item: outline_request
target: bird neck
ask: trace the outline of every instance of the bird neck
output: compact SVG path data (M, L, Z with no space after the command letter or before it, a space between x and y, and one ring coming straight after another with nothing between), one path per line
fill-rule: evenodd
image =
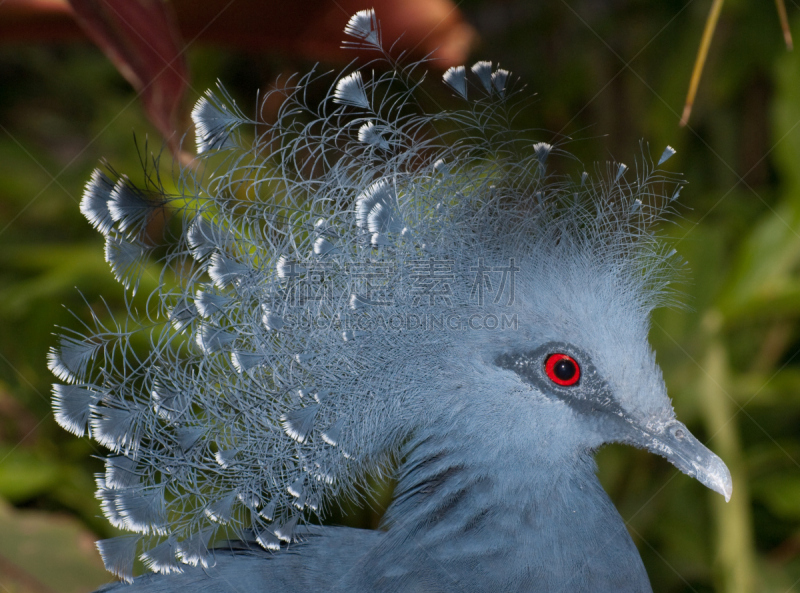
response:
M385 560L394 572L409 558L392 558L392 550L420 550L418 562L429 562L459 579L466 579L466 590L496 590L501 583L504 591L650 591L650 585L639 555L619 515L596 477L596 467L591 450L568 445L557 450L552 443L564 443L558 423L540 424L541 438L524 438L505 431L488 431L485 426L470 431L473 421L453 424L452 416L442 423L434 422L410 441L398 477L394 500L384 519L388 528Z

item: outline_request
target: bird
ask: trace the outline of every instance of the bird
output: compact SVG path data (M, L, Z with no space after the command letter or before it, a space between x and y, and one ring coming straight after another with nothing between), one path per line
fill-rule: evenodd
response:
M107 166L94 172L80 201L83 214L105 237L105 258L125 291L127 312L116 319L106 305L94 306L79 330L64 327L49 353L55 417L62 427L108 448L96 495L109 522L127 533L97 543L106 568L122 580L102 590L123 592L236 591L423 592L646 592L652 589L641 559L620 515L598 481L594 452L612 442L649 450L729 500L733 485L728 468L677 419L648 337L651 312L678 299L671 285L685 264L657 230L675 209L683 178L662 168L675 151L668 146L655 164L645 144L634 167L611 161L585 170L561 141L544 142L540 132L511 129L525 90L508 71L489 61L449 68L441 78L455 105L444 109L426 92L426 61L405 61L386 50L374 10L354 14L345 27L346 45L372 58L337 72L311 71L275 86L283 101L274 121L246 115L222 85L200 98L193 111L198 156L165 181L153 156L139 185ZM387 476L396 484L379 530L326 525L322 521L341 500L363 497L370 476ZM151 572L134 577L137 556ZM143 278L157 288L140 294Z

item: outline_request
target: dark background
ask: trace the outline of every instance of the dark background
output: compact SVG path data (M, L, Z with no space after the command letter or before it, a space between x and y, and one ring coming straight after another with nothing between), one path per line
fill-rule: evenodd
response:
M683 172L688 181L678 213L663 229L691 269L679 288L688 308L657 311L651 335L679 418L730 466L735 484L730 504L655 456L621 446L599 452L600 477L623 515L643 557L656 592L788 592L800 588L800 318L800 54L786 51L774 3L751 0L726 1L688 128L678 125L710 1L554 0L546 2L465 0L457 7L477 34L467 63L488 58L514 72L535 96L518 120L519 126L543 129L542 141L563 133L575 139L569 146L585 163L614 159L632 162L643 139L656 159L667 143L678 149L668 168ZM59 429L49 408L51 376L44 360L56 325L74 326L86 309L76 286L92 301L102 293L112 308L122 310L122 293L103 259L103 240L81 216L77 207L85 180L102 157L123 173L141 169L133 137L159 151L164 140L149 122L135 92L98 48L87 41L48 39L45 30L37 39L0 44L0 593L88 590L110 580L94 550L93 540L115 534L94 500L93 473L101 470L100 449ZM314 61L292 49L241 50L222 43L195 43L186 52L192 82L181 105L184 112L218 77L247 110L279 74L307 71ZM355 525L376 525L380 510L354 508L345 521ZM455 101L441 84L430 83L434 99L445 106ZM800 36L800 5L790 0L788 10L793 31Z

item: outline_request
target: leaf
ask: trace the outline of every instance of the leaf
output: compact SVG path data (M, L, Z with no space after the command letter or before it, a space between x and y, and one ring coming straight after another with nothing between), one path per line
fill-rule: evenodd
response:
M795 269L800 263L800 235L796 230L800 224L800 208L790 200L785 200L782 204L767 213L755 225L752 232L744 241L733 264L729 281L719 302L720 311L729 317L751 314L756 310L773 311L773 302L795 298L798 284L794 276Z
M70 4L75 12L76 18L87 34L103 51L115 65L119 71L137 91L150 119L167 140L172 151L178 155L184 123L178 121L178 110L189 79L189 70L182 52L184 48L172 12L171 4L157 0L70 0Z

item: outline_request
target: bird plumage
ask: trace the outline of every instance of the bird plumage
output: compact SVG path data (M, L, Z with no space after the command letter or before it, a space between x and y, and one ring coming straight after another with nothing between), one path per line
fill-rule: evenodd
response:
M509 128L516 98L510 73L487 62L448 70L443 79L464 104L460 109L426 113L416 100L424 63L399 64L383 50L375 13L362 10L346 26L353 45L375 51L384 71L365 66L330 79L314 72L283 85L285 100L274 124L245 116L224 90L204 96L193 110L199 158L179 173L171 192L152 171L141 189L124 176L96 171L86 188L81 210L106 239L106 260L130 295L129 316L122 324L97 311L84 332L67 332L50 354L50 368L63 383L54 387L55 418L70 432L89 435L112 451L96 491L108 519L131 534L98 543L108 569L130 581L136 554L156 573L134 579L134 588L149 591L310 588L334 591L649 591L647 576L623 523L596 478L592 453L606 442L625 442L657 452L727 497L731 491L727 469L677 422L647 338L650 311L671 298L667 286L679 261L653 232L681 188L678 177L659 171L644 153L633 171L618 163L569 176L551 173L550 161L568 152ZM381 532L304 525L310 515L324 516L337 496L352 496L369 472L392 472L398 483ZM329 84L327 98L318 109L305 104L308 88ZM135 295L142 273L156 276L159 288L145 299ZM233 550L213 547L222 534L240 541ZM153 240L153 221L165 225L164 241ZM554 354L569 361L553 378ZM667 148L658 166L675 152Z

